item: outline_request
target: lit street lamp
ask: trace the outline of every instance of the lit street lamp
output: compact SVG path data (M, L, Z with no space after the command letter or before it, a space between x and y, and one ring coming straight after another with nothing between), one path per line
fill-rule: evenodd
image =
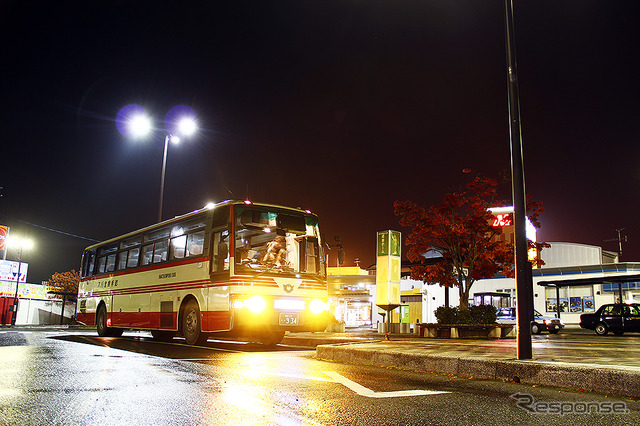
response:
M179 106L171 109L167 115L165 122L165 126L164 151L162 163L161 179L159 203L158 222L162 221L163 198L166 166L169 142L176 143L180 143L180 137L177 135L189 136L195 133L197 129L197 125L193 111L191 108L184 106ZM118 128L123 134L136 138L145 137L154 130L151 119L146 114L142 108L136 105L129 105L120 111L116 120Z
M17 248L18 252L18 269L15 281L16 281L14 300L11 310L13 314L11 322L11 325L15 325L17 315L18 301L18 296L21 268L21 262L23 250L30 250L33 246L33 242L29 239L18 237L11 237L7 239L7 244L9 247L13 247Z

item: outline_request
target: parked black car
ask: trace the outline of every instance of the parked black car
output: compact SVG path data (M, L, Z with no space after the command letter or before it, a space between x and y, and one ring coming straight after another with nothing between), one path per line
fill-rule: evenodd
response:
M621 335L625 332L640 332L640 304L621 304L609 304L603 305L594 313L587 313L580 315L580 324L581 328L593 330L600 335L605 335L610 331L617 335Z

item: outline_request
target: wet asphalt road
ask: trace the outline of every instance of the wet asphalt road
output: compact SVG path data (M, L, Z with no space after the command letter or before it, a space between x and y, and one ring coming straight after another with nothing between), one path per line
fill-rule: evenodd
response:
M154 342L147 333L126 332L122 338L98 338L93 331L63 330L49 331L2 329L0 333L0 424L97 424L134 425L181 424L270 425L360 424L364 425L445 424L621 425L640 424L640 403L628 399L511 383L498 383L426 373L339 364L314 359L315 352L281 345L269 351L258 345L231 342L209 341L204 347L188 347L176 339L171 343ZM587 406L593 414L581 414ZM555 414L554 410L570 413L565 415Z

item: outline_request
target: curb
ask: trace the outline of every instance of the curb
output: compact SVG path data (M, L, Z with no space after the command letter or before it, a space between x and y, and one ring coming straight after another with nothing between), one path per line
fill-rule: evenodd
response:
M345 362L352 364L399 368L440 373L470 378L505 381L514 381L522 383L576 389L592 392L639 398L640 394L640 367L633 367L599 366L587 364L571 364L559 362L508 360L502 360L467 357L463 358L390 349L368 348L366 344L345 344L319 345L316 349L316 357L324 360Z

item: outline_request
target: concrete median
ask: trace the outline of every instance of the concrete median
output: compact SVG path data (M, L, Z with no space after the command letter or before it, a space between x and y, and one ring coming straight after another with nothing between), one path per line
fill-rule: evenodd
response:
M489 355L484 357L442 355L423 350L419 345L383 341L378 342L319 345L316 349L316 358L355 364L399 368L452 375L469 378L519 382L529 384L559 387L621 396L640 397L640 367L605 366L599 365L531 360L501 359Z

